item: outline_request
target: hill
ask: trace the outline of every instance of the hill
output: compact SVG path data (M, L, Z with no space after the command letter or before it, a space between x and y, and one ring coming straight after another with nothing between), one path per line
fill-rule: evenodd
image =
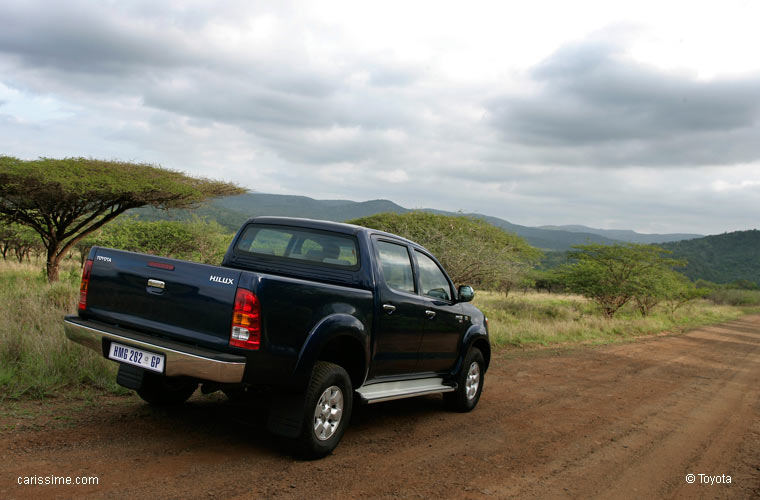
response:
M216 200L213 205L251 216L268 215L290 216L337 221L341 222L346 220L368 216L383 212L404 213L411 211L388 200L374 200L359 202L347 200L318 200L303 196L282 195L258 193L247 193L247 194Z
M413 211L388 200L374 200L359 202L347 200L318 200L303 196L282 195L258 193L248 193L243 195L215 200L211 206L252 215L276 215L302 217L338 221L342 221L369 216L385 212L401 214ZM513 224L501 218L474 213L468 214L426 208L417 210L446 215L465 215L481 218L494 225L523 237L534 247L549 250L567 250L573 245L589 242L614 243L611 239L590 233L585 233L562 231L552 231Z
M152 220L162 219L184 220L194 215L213 218L233 232L250 216L273 215L314 218L340 222L387 212L401 214L413 211L388 200L381 199L359 202L348 200L319 200L304 196L282 195L250 192L242 195L217 199L193 211L161 211L153 209L139 209L129 212L141 218ZM596 234L592 228L587 231L579 230L585 226L573 226L573 230L537 228L514 224L501 218L475 213L465 214L428 208L417 210L446 215L466 215L483 219L492 224L525 238L532 246L548 251L566 251L574 245L589 243L613 244L618 240L604 234ZM668 237L677 235L656 235Z
M659 245L672 251L674 257L687 260L689 264L681 271L692 279L703 279L717 283L728 283L740 280L748 280L760 284L760 230L747 230L728 233L683 241L666 243Z

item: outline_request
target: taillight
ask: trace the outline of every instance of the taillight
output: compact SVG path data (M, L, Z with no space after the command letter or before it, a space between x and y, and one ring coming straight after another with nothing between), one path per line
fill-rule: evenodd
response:
M261 333L261 309L259 299L250 291L239 287L236 292L232 319L231 334L229 345L257 351L260 347Z
M80 287L80 295L78 308L80 312L86 310L87 296L89 282L93 261L90 259L86 261L83 271Z

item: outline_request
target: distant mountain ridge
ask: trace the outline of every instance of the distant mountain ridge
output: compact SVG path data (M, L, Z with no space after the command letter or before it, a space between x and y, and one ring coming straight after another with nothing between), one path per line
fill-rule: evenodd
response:
M253 216L270 215L313 218L340 222L385 212L404 213L417 210L446 215L462 215L481 218L492 224L525 238L532 246L548 251L565 251L576 245L591 243L614 244L621 241L648 242L676 241L685 238L699 237L701 235L648 235L625 230L610 230L596 229L584 226L555 226L533 227L518 225L497 217L474 213L453 212L429 208L408 209L389 200L381 199L357 202L349 200L319 200L304 196L271 194L250 192L242 195L217 199L194 210L178 210L162 211L150 208L142 208L130 211L139 217L152 220L161 219L186 219L194 214L212 218L233 232L248 218Z
M402 213L418 210L447 215L466 215L481 218L492 224L524 237L530 244L538 248L551 251L565 251L578 244L593 243L613 244L619 241L631 241L627 239L619 239L603 233L607 230L596 230L582 226L573 226L574 230L536 228L514 224L501 218L475 213L465 214L429 208L419 209L408 209L389 200L381 199L358 202L349 200L319 200L304 196L270 194L266 193L247 193L242 195L215 200L209 205L212 209L249 216L274 215L301 217L338 221L343 221L385 212ZM658 241L672 241L678 239L678 235L658 235ZM629 231L634 235L644 238L648 236Z
M481 218L492 224L524 237L531 245L545 250L562 251L570 249L572 245L594 242L612 244L614 240L595 234L564 231L552 231L513 224L501 218L474 213L460 213L428 208L410 209L401 206L389 200L382 199L359 202L347 200L318 200L303 196L267 194L263 193L249 193L242 195L219 199L212 202L212 207L254 215L273 215L314 218L340 222L385 212L398 213L405 213L417 210L446 215L462 215Z
M262 193L249 193L242 195L215 200L194 210L174 210L164 211L148 208L135 209L129 212L139 217L147 219L186 219L195 215L212 218L231 231L236 231L244 221L253 216L274 215L341 221L387 212L402 213L418 210L447 215L464 215L482 218L492 224L519 235L524 238L533 246L549 252L565 252L574 245L590 243L614 244L622 242L655 243L673 251L675 257L689 260L689 265L683 272L692 279L702 278L721 283L744 279L760 282L760 231L754 230L704 237L694 234L669 234L649 235L627 230L607 230L578 225L533 227L518 225L497 217L480 214L465 214L434 209L408 209L388 200L381 199L359 202L348 200L319 200L304 196L282 195Z
M704 235L698 234L683 233L663 234L648 234L638 233L631 230L599 229L581 225L562 225L558 226L550 225L538 227L541 229L556 230L583 233L590 233L621 241L644 244L656 244L704 237Z
M342 222L349 219L368 216L384 212L403 213L411 211L388 200L372 200L360 202L345 200L318 200L303 196L269 194L261 193L248 193L242 195L215 200L211 205L246 214L250 216L269 215L304 217Z

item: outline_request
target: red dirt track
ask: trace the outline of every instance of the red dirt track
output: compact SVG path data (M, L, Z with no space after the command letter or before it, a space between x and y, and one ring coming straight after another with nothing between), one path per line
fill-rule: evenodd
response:
M322 460L304 463L289 456L277 439L264 433L262 416L253 408L232 404L221 396L195 396L181 410L153 409L134 397L102 397L90 402L64 400L17 403L0 417L0 498L310 498L760 498L760 316L748 316L730 323L702 328L680 335L659 337L607 346L497 354L492 361L479 406L469 415L446 412L438 396L356 407L352 422L335 454ZM19 477L48 476L97 476L100 484L88 486L17 485ZM709 476L731 477L731 484L709 484ZM695 474L695 484L686 483L686 474Z

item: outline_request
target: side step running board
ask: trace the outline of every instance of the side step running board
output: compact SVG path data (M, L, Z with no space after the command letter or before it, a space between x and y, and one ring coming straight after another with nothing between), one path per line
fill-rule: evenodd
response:
M442 378L427 378L413 380L390 382L379 383L361 387L355 391L361 396L362 403L374 403L417 396L431 394L456 391L456 384L445 384Z

